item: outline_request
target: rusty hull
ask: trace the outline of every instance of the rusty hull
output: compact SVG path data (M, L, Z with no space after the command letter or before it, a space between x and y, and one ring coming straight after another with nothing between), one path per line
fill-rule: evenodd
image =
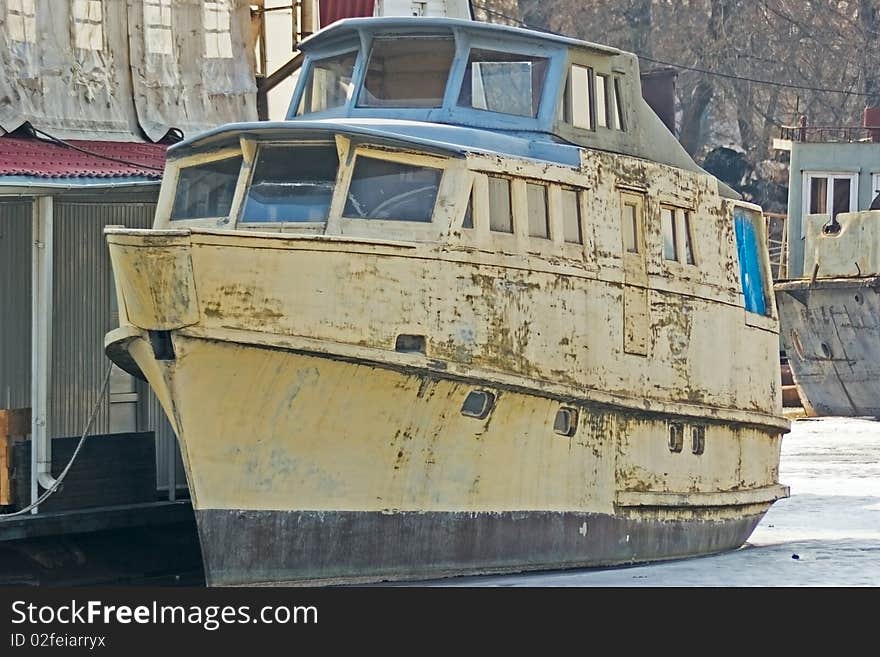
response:
M755 375L756 359L738 361L731 352L773 350L777 334L745 323L742 308L663 289L645 289L647 332L643 337L647 357L624 349L623 281L614 272L590 271L540 259L448 249L440 246L212 231L106 231L117 278L122 328L108 335L108 351L126 352L154 389L179 434L210 585L373 581L455 574L627 563L718 552L741 545L773 501L789 494L777 481L781 435L789 425L774 413L780 394L768 362L766 376ZM473 389L492 391L497 401L486 419L467 417L459 411ZM577 430L571 438L553 432L554 415L561 406L578 410ZM401 334L426 336L424 352L396 352L395 337ZM669 422L682 425L686 441L680 453L669 450ZM174 357L160 356L150 338L167 334ZM705 431L705 448L698 453L690 442L696 426ZM698 354L721 343L726 345L710 366ZM720 363L729 362L728 380L718 383ZM174 280L153 272L153 268L175 271Z
M782 327L781 340L790 364L793 377L806 412L814 416L867 416L880 417L880 276L857 276L780 282L775 286Z

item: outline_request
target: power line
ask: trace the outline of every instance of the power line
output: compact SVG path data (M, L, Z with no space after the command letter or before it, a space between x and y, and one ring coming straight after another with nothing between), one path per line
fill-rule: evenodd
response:
M835 93L856 96L867 96L872 95L865 92L821 87L815 87L755 78L684 65L677 63L654 59L634 52L638 58L652 63L695 72L707 75L753 83L821 93ZM480 9L488 15L492 15L515 23L520 27L531 29L569 38L574 38L569 35L530 25L520 19L492 9L479 3L472 2L473 7Z
M753 83L770 85L802 90L829 93L837 93L850 95L867 96L868 93L851 90L844 90L809 86L765 80L730 74L673 63L655 59L642 55L636 54L641 59L654 63L715 76L744 81Z

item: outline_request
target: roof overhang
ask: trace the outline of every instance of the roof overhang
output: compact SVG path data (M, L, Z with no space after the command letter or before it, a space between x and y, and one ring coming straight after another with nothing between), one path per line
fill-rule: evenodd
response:
M569 166L579 166L580 156L578 147L553 142L548 138L539 140L534 133L527 137L459 126L402 120L360 119L335 119L238 123L225 125L174 145L167 151L170 160L201 152L218 149L236 142L240 138L253 139L258 141L324 139L337 134L359 141L405 149L411 149L453 157L463 157L470 153L491 154L546 161Z
M90 177L48 178L31 176L0 176L0 196L20 196L53 195L66 192L77 192L104 191L122 189L135 189L147 191L152 188L157 190L161 183L161 179L134 177L120 178Z
M323 29L301 42L300 49L305 52L322 47L328 43L359 37L362 33L381 34L398 33L403 36L421 32L458 30L484 34L495 39L503 38L536 40L570 47L581 48L609 55L622 54L619 49L548 32L544 32L506 25L472 20L439 17L419 18L400 16L388 17L351 18L338 21Z

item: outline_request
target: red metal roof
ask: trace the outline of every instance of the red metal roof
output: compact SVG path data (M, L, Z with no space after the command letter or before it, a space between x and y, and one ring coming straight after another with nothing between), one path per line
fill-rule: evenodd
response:
M357 17L366 17L373 16L374 12L374 0L319 0L320 26L323 28L341 19Z
M167 145L158 144L85 140L67 140L75 149L36 138L2 137L0 141L0 176L27 176L43 178L88 177L108 178L135 177L161 178L165 162Z

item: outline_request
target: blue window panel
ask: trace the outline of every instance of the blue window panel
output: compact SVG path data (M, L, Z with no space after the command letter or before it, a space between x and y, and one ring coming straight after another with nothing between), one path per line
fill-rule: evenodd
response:
M752 216L740 209L736 209L734 215L738 257L740 268L742 290L745 298L745 307L747 311L758 314L767 315L767 302L765 294L765 282L760 260L758 234Z

